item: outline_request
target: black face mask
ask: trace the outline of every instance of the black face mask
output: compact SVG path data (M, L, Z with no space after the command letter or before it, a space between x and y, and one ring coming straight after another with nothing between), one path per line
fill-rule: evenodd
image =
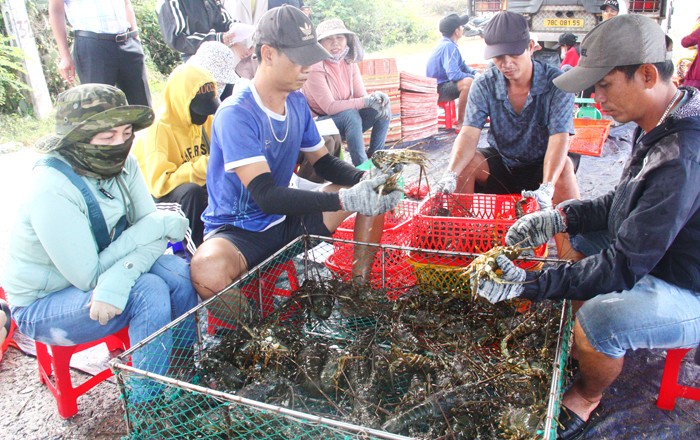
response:
M192 109L190 109L190 114L192 123L196 125L202 125L206 122L209 115L201 115L192 111Z

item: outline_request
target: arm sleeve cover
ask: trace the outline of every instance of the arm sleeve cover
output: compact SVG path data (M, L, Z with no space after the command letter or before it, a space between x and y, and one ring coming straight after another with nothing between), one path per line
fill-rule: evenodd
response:
M277 186L274 182L271 173L263 173L253 179L249 184L247 188L256 204L267 214L299 215L317 212L336 211L341 210L341 204L337 193L309 191Z
M317 174L324 179L333 183L344 186L352 186L358 183L361 179L365 172L356 168L345 162L329 154L327 154L317 160L313 166Z

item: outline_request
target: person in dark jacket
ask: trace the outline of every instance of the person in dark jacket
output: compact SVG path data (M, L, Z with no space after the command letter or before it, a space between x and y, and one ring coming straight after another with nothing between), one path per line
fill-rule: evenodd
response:
M621 15L598 25L582 40L580 64L553 81L558 88L573 92L595 85L595 98L605 112L620 122L634 121L638 126L634 134L632 152L615 190L597 199L565 202L551 209L524 216L510 228L506 240L509 245L534 246L547 242L555 233L568 232L572 236L572 245L583 255L579 261L542 272L524 272L503 256L496 258L507 284L484 281L478 287L478 293L493 303L518 296L533 300L554 299L586 300L575 316L573 356L579 361L579 373L571 388L563 395L559 439L578 438L599 416L602 394L620 374L626 350L642 348L666 349L696 347L700 342L700 93L694 88L677 88L671 80L674 69L666 37L656 22L642 15Z
M186 61L190 56L194 55L201 44L205 41L217 41L225 44L235 50L242 50L236 42L235 32L230 30L234 21L229 14L223 7L221 0L160 0L157 6L158 21L166 44L173 49L181 53L182 58Z

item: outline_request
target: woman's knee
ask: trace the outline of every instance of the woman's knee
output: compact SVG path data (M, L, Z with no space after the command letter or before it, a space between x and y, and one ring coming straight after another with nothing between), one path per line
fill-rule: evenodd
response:
M170 289L166 281L158 275L151 273L147 273L140 276L131 291L129 302L138 310L145 309L155 311L161 308L169 314L170 308ZM162 306L167 305L167 307Z

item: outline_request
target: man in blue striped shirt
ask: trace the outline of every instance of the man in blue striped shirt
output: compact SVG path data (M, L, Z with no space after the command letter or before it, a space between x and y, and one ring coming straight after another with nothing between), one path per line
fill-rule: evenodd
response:
M485 58L492 58L495 65L474 80L469 94L467 114L463 127L453 145L449 168L437 185L438 191L470 193L474 192L502 194L522 192L524 197L534 197L542 209L551 208L553 203L580 197L575 175L578 157L567 157L570 134L574 135L573 120L574 95L560 90L554 86L552 81L561 74L561 70L530 58L534 44L530 38L527 22L521 15L509 12L501 12L492 19L485 29L484 38L486 43ZM477 149L481 131L489 117L490 127L487 138L489 147Z

